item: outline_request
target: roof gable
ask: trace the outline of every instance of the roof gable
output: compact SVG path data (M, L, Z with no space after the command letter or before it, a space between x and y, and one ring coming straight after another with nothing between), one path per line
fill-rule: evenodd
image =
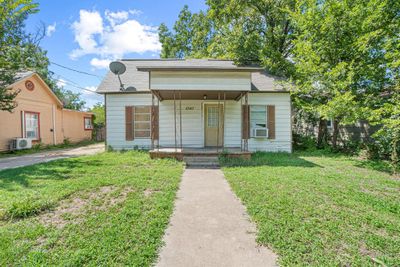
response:
M253 91L285 91L283 87L278 85L275 81L281 81L282 79L270 75L264 70L257 66L236 66L233 61L229 60L201 59L187 59L189 60L179 59L125 59L120 60L126 67L126 72L120 76L122 82L126 88L131 87L137 92L148 92L150 87L150 71L160 70L171 71L208 71L212 72L219 71L227 71L238 72L247 71L251 72L251 87ZM106 75L100 84L97 89L97 93L115 93L120 92L120 84L117 76L108 70Z
M17 76L17 81L13 83L13 84L9 86L16 89L21 89L22 91L21 93L16 96L18 97L16 98L25 96L29 90L25 88L25 82L29 80L34 80L35 82L34 84L40 85L33 90L43 90L48 97L56 104L60 107L63 107L63 103L61 101L55 94L43 79L37 73L31 72L27 72L25 73L20 74L20 77ZM40 97L37 93L34 97Z

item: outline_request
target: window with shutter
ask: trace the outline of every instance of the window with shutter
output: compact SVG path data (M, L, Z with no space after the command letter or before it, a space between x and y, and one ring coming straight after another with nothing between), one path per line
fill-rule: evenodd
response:
M267 119L268 137L270 139L274 139L276 138L275 129L275 106L273 105L268 105L267 108Z
M126 140L129 141L134 140L134 136L133 131L134 133L133 114L134 108L131 106L126 106L125 109L125 128Z
M151 106L134 106L134 138L150 138L151 136Z

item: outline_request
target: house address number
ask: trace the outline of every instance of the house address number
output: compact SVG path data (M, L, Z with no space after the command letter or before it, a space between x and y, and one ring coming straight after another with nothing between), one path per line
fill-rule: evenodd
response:
M187 106L186 105L185 110L195 110L195 107L193 106Z

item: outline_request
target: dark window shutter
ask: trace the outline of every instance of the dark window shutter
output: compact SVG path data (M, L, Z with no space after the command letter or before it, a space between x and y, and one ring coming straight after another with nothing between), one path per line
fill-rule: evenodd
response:
M153 133L152 135L154 140L158 140L159 138L159 107L157 106L153 106L152 113L153 124L152 131L153 129Z
M268 135L268 139L274 139L276 138L275 131L275 106L273 105L268 105L267 108L267 121Z
M249 139L250 135L250 109L249 105L242 105L242 139Z
M129 141L134 140L134 125L133 121L134 115L134 107L132 106L126 106L125 109L125 123L126 137L126 141Z

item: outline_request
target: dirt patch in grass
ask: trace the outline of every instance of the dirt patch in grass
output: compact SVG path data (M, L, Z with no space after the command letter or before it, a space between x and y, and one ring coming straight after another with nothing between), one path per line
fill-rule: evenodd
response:
M95 211L106 210L125 201L129 193L133 191L133 188L129 187L120 188L115 186L104 186L89 192L76 194L71 197L60 202L60 204L53 210L38 216L39 222L46 226L53 226L59 229L63 228L67 223L80 223L83 219L83 215L90 211Z
M148 197L155 193L160 192L160 190L156 189L145 189L143 193L145 197Z

